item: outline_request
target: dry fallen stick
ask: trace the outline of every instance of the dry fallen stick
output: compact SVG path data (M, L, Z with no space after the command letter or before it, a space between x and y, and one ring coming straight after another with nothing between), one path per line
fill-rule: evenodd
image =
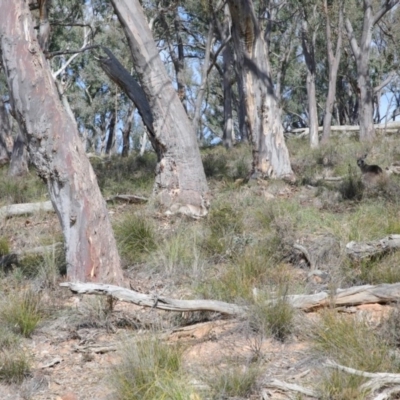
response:
M219 312L223 314L234 315L246 314L247 308L233 304L219 301L209 300L177 300L160 296L143 294L138 292L117 286L104 284L86 283L78 283L66 282L60 284L60 286L69 288L72 292L82 294L92 294L109 295L119 300L132 303L137 305L171 311L206 311ZM393 284L367 285L353 287L345 289L339 289L333 294L326 292L322 292L310 295L290 295L285 298L294 308L306 311L311 311L317 308L331 306L350 306L375 303L386 303L395 302L400 300L400 283Z
M375 392L389 385L398 385L393 388L385 393L380 394L374 399L380 399L382 400L390 398L385 396L393 394L393 389L397 392L399 391L400 379L400 374L390 373L373 373L362 371L341 365L329 360L324 364L330 368L335 368L344 372L366 378L369 378L369 380L360 386L360 389L366 391Z
M50 200L45 202L15 204L4 206L0 208L0 219L7 218L14 216L36 213L41 211L46 212L54 212L54 208Z
M264 384L266 387L271 388L278 389L284 391L294 392L303 394L310 397L318 397L317 393L314 391L296 384L292 384L282 381L275 379L273 379Z
M96 294L109 295L119 300L132 303L137 305L171 311L212 311L230 315L242 314L245 309L236 305L219 301L207 300L178 300L167 298L163 296L157 296L144 294L128 289L112 285L88 283L75 283L67 282L59 284L60 286L67 287L73 292L83 294Z
M400 235L396 234L392 234L382 239L368 242L357 242L353 241L349 242L346 246L346 251L349 257L355 260L360 260L383 254L391 250L400 248Z

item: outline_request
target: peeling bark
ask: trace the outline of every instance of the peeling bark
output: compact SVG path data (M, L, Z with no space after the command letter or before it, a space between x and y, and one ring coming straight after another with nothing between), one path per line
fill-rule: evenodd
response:
M8 163L10 159L11 154L10 153L10 147L12 144L11 129L8 114L4 102L0 100L0 166Z
M173 212L183 206L189 205L195 207L200 215L205 215L209 202L209 192L195 133L182 104L175 90L162 62L141 6L138 0L112 0L113 6L128 40L135 68L139 78L141 86L144 91L149 102L154 120L154 128L158 158L154 191L159 203Z
M284 138L280 111L274 91L273 83L271 78L267 47L254 11L252 0L227 0L232 18L232 31L237 57L238 69L241 73L244 90L244 98L240 100L246 104L246 123L253 147L253 157L252 176L283 178L294 178L290 162L289 155Z
M2 61L5 71L10 94L11 104L20 128L26 139L31 160L36 167L40 176L47 184L51 200L61 223L65 241L67 272L70 279L76 281L94 281L122 283L122 272L115 242L104 199L101 194L92 168L83 148L75 123L62 106L50 69L37 41L28 4L23 0L0 0L0 37L2 53Z

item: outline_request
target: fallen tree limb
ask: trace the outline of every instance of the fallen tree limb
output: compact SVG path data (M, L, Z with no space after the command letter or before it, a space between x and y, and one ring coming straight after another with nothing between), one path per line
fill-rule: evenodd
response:
M324 365L330 368L334 368L347 373L363 377L369 380L360 386L360 390L366 391L375 392L389 385L397 385L393 390L390 390L375 397L375 399L388 399L387 395L393 394L394 389L396 393L399 391L400 379L400 374L390 373L373 373L362 371L348 367L338 364L331 360L328 360Z
M20 215L31 214L42 211L45 212L55 212L51 201L46 201L47 202L27 203L16 204L5 206L0 208L0 219L7 218Z
M386 303L395 302L400 300L400 283L396 283L394 284L365 285L342 289L337 289L336 293L324 292L320 292L316 294L308 295L295 295L287 296L287 299L293 307L306 311L310 311L317 308L331 306L350 306L375 303Z
M273 379L265 383L265 386L269 388L278 389L282 391L296 392L297 393L303 394L307 396L314 397L318 398L318 394L314 391L296 384L291 384L277 379ZM270 398L263 395L266 399Z
M119 300L132 303L137 305L171 311L177 311L181 312L188 311L208 311L219 312L223 314L233 315L242 314L245 309L236 305L219 301L207 300L178 300L167 298L163 296L157 296L144 294L128 289L112 285L88 283L75 283L68 282L59 284L60 286L69 288L72 292L82 294L98 294L111 296Z
M400 248L400 235L396 234L392 234L382 239L374 241L364 242L359 242L351 241L346 245L346 249L347 255L351 258L355 260L360 260L368 258L375 256L381 255L391 250Z
M72 292L82 294L88 294L109 295L119 300L132 303L137 305L171 311L207 311L218 312L229 315L236 315L245 314L248 309L234 304L211 300L177 300L160 296L143 294L132 290L112 285L89 283L78 283L67 282L59 284L60 286L69 288ZM345 289L339 289L333 294L326 292L322 292L310 295L292 295L286 296L286 300L295 308L305 311L311 311L317 308L332 306L350 306L375 303L387 303L400 301L400 283L393 284L367 285L353 287Z

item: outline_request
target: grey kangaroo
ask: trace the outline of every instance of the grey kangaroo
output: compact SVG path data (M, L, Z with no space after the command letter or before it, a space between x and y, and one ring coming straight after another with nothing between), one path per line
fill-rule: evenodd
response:
M369 165L364 161L367 156L367 154L365 154L365 155L357 159L357 164L361 170L362 174L375 175L379 175L383 173L383 172L382 168L377 165Z

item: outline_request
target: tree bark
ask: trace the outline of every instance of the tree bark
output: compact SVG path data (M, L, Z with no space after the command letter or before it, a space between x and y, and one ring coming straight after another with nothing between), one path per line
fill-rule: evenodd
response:
M13 146L8 173L9 177L18 177L26 175L29 171L28 166L28 159L29 157L24 136L23 136L18 127L18 133Z
M116 13L128 40L135 67L142 87L150 104L154 122L154 128L158 158L154 191L159 203L173 212L183 206L189 205L198 208L199 214L204 215L208 207L209 201L209 192L195 133L181 102L163 65L141 6L138 0L111 0Z
M246 108L247 127L253 145L253 155L252 176L283 178L293 179L294 177L291 167L288 150L284 138L280 110L274 92L274 88L271 77L267 47L254 11L252 0L227 0L232 18L232 31L237 57L238 69L242 75L244 86L244 101Z
M11 144L12 146L11 126L10 125L8 113L5 106L4 102L0 100L0 166L7 164L9 162L11 154L10 149Z
M306 85L307 89L309 130L310 148L316 148L319 146L318 123L317 103L316 94L316 64L315 55L316 33L316 27L314 27L310 33L310 23L307 10L306 9L307 5L303 4L303 16L301 37L303 53L307 69L307 78ZM312 7L312 13L313 11L312 19L315 23L316 17L316 3Z
M116 245L107 211L105 202L101 194L92 168L83 148L75 123L62 106L50 69L37 41L28 4L23 0L0 0L0 35L3 65L5 69L11 101L21 131L26 138L31 160L36 167L40 176L47 184L51 200L61 223L65 241L67 272L70 279L76 281L96 281L122 283L122 271Z
M375 134L373 116L373 95L374 95L369 72L369 62L372 39L372 29L382 17L396 5L400 0L385 0L375 14L373 14L373 0L363 0L364 8L363 26L359 43L358 44L349 18L346 18L345 23L346 29L353 55L356 61L357 73L358 96L360 105L359 110L360 136L360 141L370 141L375 138Z
M336 91L337 77L341 55L343 22L343 0L339 1L337 38L335 55L333 51L332 35L331 31L330 22L327 0L324 0L324 10L326 22L326 37L327 49L328 71L329 76L327 100L326 100L323 124L322 143L327 143L330 137L331 129L333 107L336 96Z

